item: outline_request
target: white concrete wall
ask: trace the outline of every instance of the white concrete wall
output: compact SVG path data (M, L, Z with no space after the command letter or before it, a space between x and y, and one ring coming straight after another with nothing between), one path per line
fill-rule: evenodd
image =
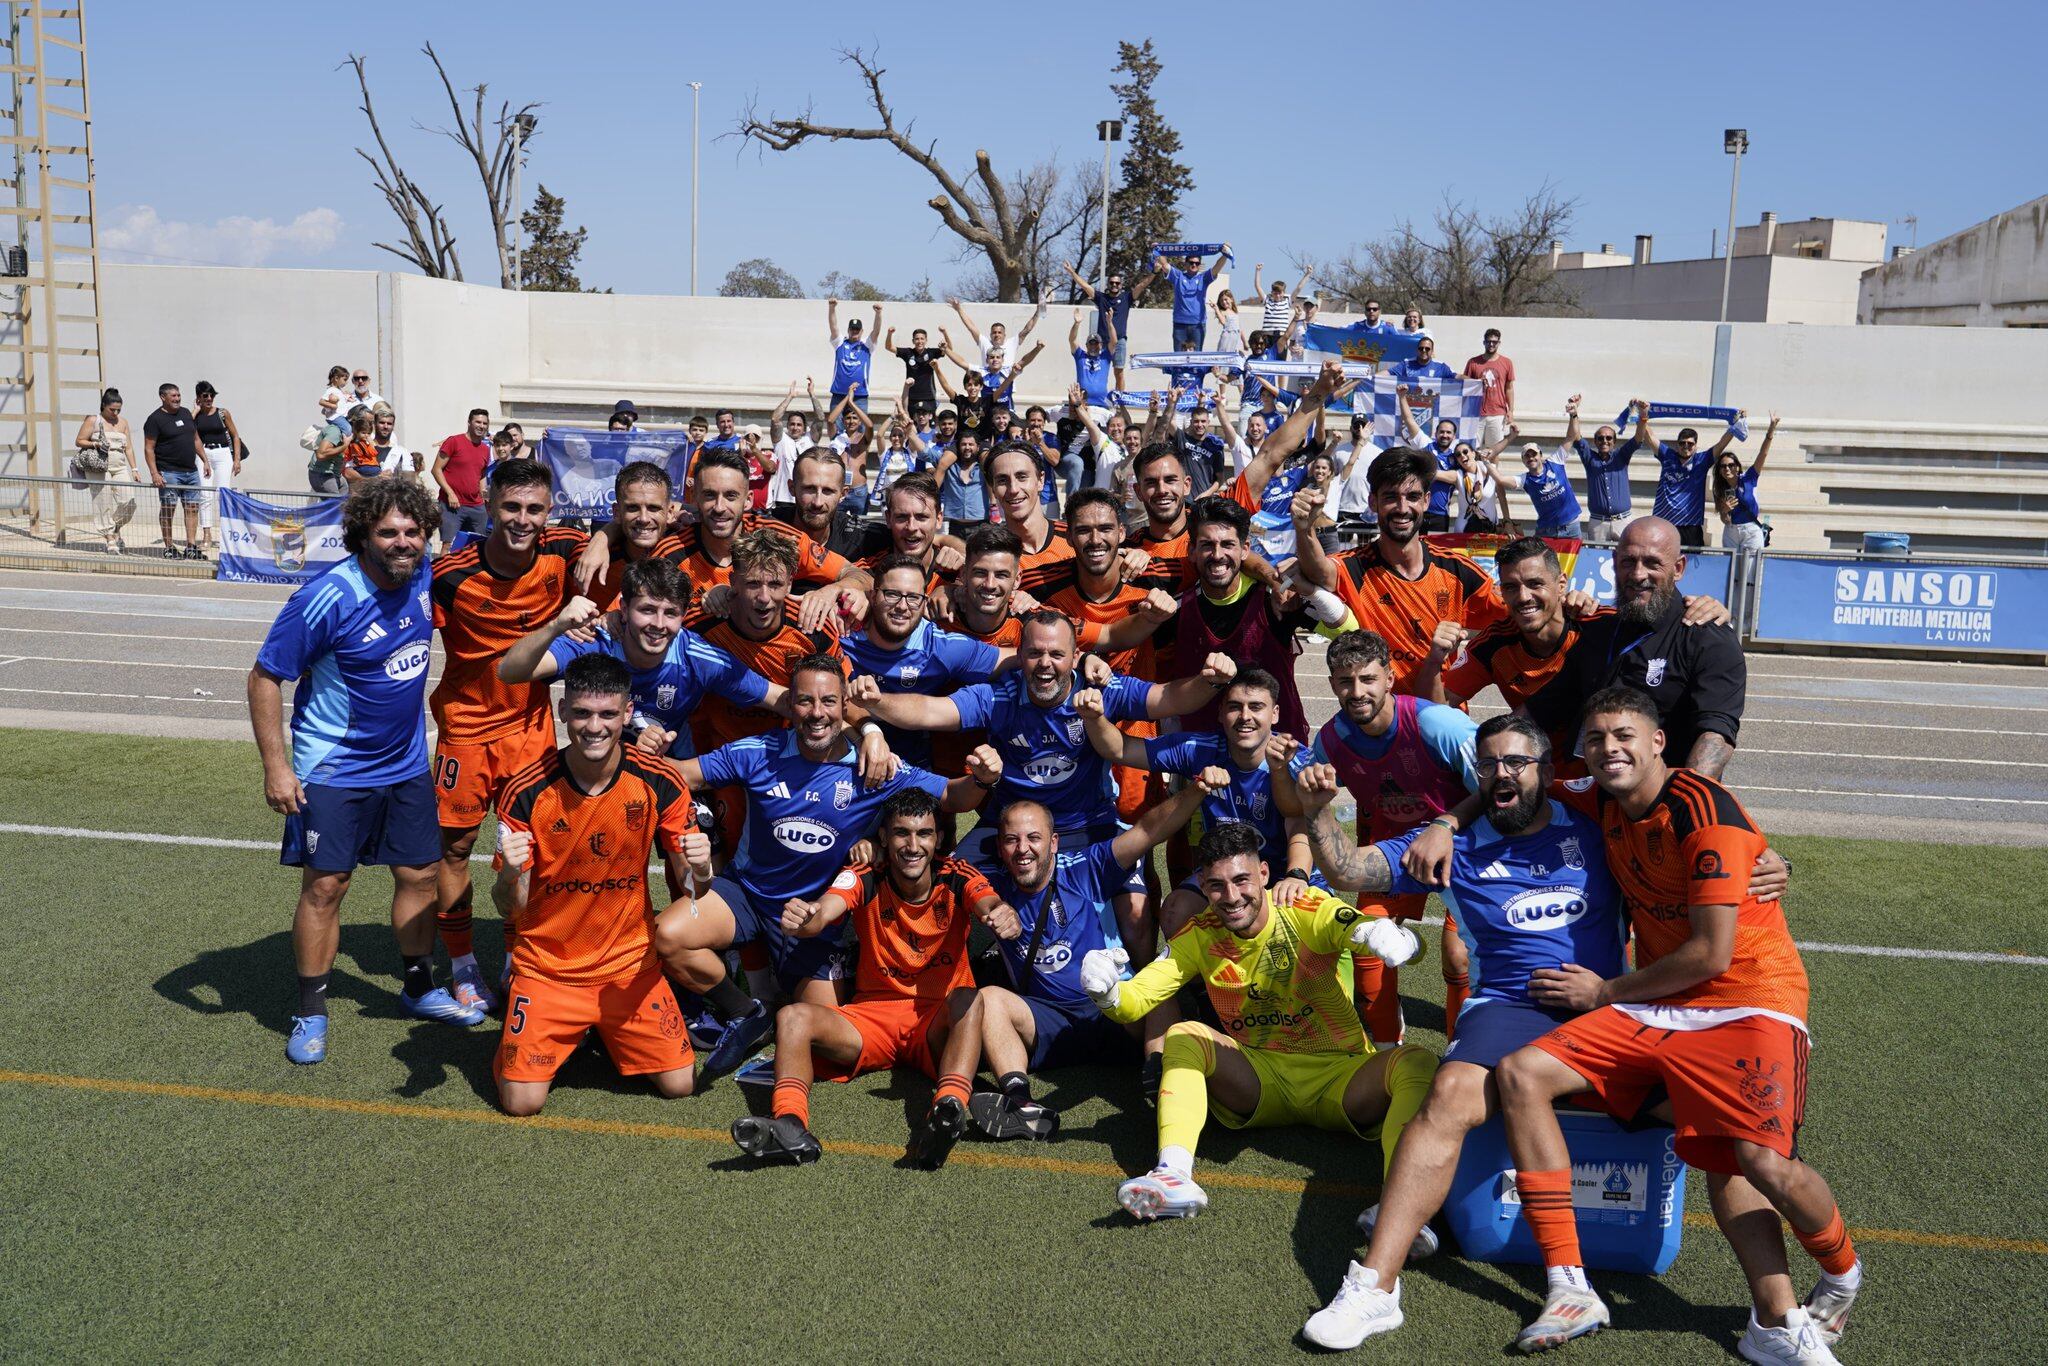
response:
M2043 196L1881 267L1863 280L1858 303L1857 319L1868 323L1934 326L2048 326L2048 196Z
M389 275L392 364L387 394L399 417L395 432L401 443L431 453L443 438L464 428L469 409L489 408L495 425L503 419L501 395L505 387L528 374L529 364L528 296L492 287L431 280L408 274Z
M1728 315L1731 321L1847 325L1856 322L1857 290L1866 262L1737 254L1730 284ZM1564 278L1590 316L1603 319L1682 320L1718 320L1724 268L1722 259L1707 258L1609 266L1571 271Z

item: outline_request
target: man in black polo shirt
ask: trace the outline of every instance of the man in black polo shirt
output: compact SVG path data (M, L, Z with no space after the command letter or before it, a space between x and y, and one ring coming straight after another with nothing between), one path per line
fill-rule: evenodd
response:
M943 355L941 351L929 346L927 329L917 328L911 332L911 347L901 349L895 345L896 328L891 327L885 336L884 350L891 352L904 364L909 407L936 407L937 397L934 368Z
M1547 729L1577 729L1577 711L1595 692L1618 683L1646 692L1657 704L1671 762L1718 779L1736 748L1746 691L1746 666L1739 639L1730 625L1685 625L1686 604L1676 587L1685 563L1677 527L1653 515L1633 520L1624 530L1613 551L1616 609L1582 621L1559 672L1559 686L1544 691L1555 696L1547 707L1542 696L1530 699L1531 717Z
M168 382L159 386L161 407L150 414L143 427L145 462L160 499L159 515L163 554L169 558L204 559L198 545L201 484L199 472L199 444L194 416L182 406L179 386ZM173 508L183 504L186 546L181 550L175 546L173 535Z

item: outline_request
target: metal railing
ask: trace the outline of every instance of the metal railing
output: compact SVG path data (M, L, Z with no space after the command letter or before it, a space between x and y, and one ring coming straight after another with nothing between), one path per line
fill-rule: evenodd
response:
M161 543L159 491L147 481L95 476L53 478L0 473L0 567L25 568L57 567L186 578L213 578L216 570L212 558L192 560L167 556ZM306 490L241 489L246 494L289 508L309 506L325 497ZM217 510L217 492L204 486L199 490L202 513ZM174 541L184 545L183 508L172 506Z

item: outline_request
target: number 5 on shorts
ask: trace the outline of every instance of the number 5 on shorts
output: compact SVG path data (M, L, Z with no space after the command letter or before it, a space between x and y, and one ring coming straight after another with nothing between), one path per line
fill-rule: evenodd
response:
M521 1033L526 1022L526 1008L531 999L523 994L514 998L507 1014L507 1033L514 1035Z
M452 756L436 755L434 760L435 778L442 789L452 791L456 788L460 774L460 761Z

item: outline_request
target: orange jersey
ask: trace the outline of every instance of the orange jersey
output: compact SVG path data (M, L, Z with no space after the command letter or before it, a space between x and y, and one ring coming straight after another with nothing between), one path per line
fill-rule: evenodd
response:
M1379 556L1376 543L1337 555L1337 591L1362 628L1378 633L1387 643L1393 664L1395 692L1412 692L1414 677L1429 654L1436 625L1445 619L1459 622L1471 631L1480 630L1506 617L1506 608L1491 577L1465 554L1422 546L1423 568L1415 579L1402 578Z
M1066 537L1066 523L1053 519L1049 524L1045 541L1036 550L1026 545L1019 562L1019 588L1043 602L1042 587L1059 575L1074 557L1074 552ZM1022 527L1011 527L1023 540L1028 534Z
M933 555L926 554L926 582L924 590L928 595L934 594L943 586L953 581L954 575L941 571L932 565ZM891 550L861 558L853 563L878 581L880 565L897 552Z
M473 745L524 729L548 725L549 693L547 685L502 683L495 672L498 661L521 637L550 621L575 592L568 570L587 544L585 533L551 526L542 532L532 566L515 578L502 578L487 566L481 541L435 559L432 572L433 625L440 631L446 661L441 679L429 702L442 742Z
M799 559L794 582L800 585L818 586L839 580L851 569L849 563L841 556L823 547L800 529L753 511L743 514L737 534L762 529L773 531L796 544ZM694 525L663 539L654 554L680 568L697 595L730 581L731 565L730 558L714 558L701 542L698 528Z
M1766 839L1733 795L1714 780L1687 769L1671 769L1665 786L1646 816L1633 820L1588 777L1553 785L1554 795L1599 820L1605 835L1608 865L1623 893L1631 917L1638 966L1647 966L1675 950L1691 936L1690 911L1697 906L1734 905L1739 909L1731 966L1718 976L1653 1004L1707 1008L1753 1007L1805 1021L1809 1003L1808 979L1779 902L1757 900L1746 892L1753 865L1766 847Z
M664 759L628 747L612 783L601 792L586 795L571 778L563 751L551 751L508 782L499 809L502 825L532 836L527 904L516 916L513 961L516 972L570 985L597 984L631 976L656 964L651 933L654 913L648 877L649 856L658 843L670 860L679 860L682 837L694 830L693 803L679 771Z
M959 858L945 858L936 866L931 893L921 902L906 902L882 868L865 864L848 865L831 884L828 893L846 903L859 942L854 998L898 997L940 1002L953 990L974 985L966 948L973 906L997 896L976 867Z
M1579 637L1583 621L1609 616L1613 609L1599 608L1577 622L1567 616L1564 633L1548 655L1534 653L1511 618L1494 623L1467 642L1443 669L1441 678L1448 697L1470 699L1490 684L1496 686L1509 707L1537 719L1561 712L1573 718L1564 727L1546 727L1561 776L1575 776L1585 771L1573 756L1577 746L1577 714L1582 698L1562 699L1572 684L1559 678L1569 650ZM1531 709L1531 702L1543 695L1546 701ZM1557 707L1547 705L1550 698L1558 698Z
M787 688L795 664L812 653L842 658L837 638L821 631L806 632L798 628L796 613L785 605L782 624L776 634L764 642L744 636L729 619L711 619L697 629L703 638L723 649L771 683ZM698 754L703 754L720 745L780 728L785 722L780 715L762 706L740 708L714 693L707 693L690 721Z
M1056 609L1083 626L1079 633L1083 650L1097 646L1105 629L1131 616L1147 596L1147 588L1123 581L1108 597L1100 600L1089 598L1080 586L1077 562L1069 561L1035 593L1043 604ZM1153 644L1149 637L1135 647L1104 655L1114 670L1152 681L1157 680Z
M1169 537L1154 537L1145 521L1126 529L1124 547L1144 550L1152 560L1140 581L1147 587L1160 587L1177 596L1195 585L1196 574L1191 554L1191 537L1183 517L1183 531Z

